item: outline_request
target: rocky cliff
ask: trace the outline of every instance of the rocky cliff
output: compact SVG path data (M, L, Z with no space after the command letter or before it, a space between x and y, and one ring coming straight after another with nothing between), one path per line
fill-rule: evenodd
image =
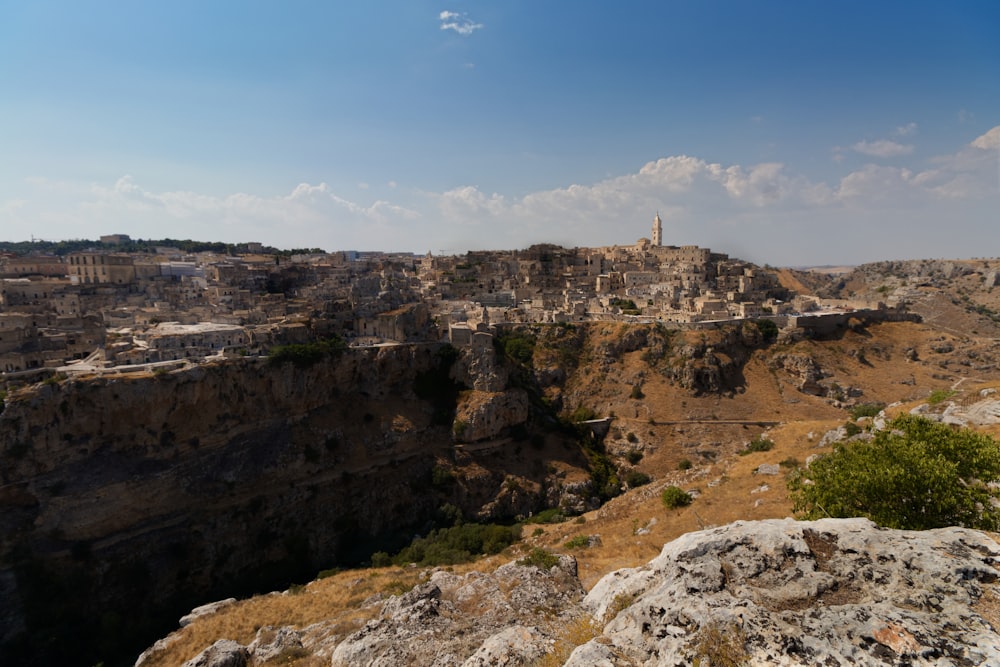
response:
M306 628L263 628L248 646L224 638L187 663L192 666L258 665L281 649L330 665L421 665L454 666L564 664L576 667L648 665L679 667L690 665L953 665L1000 665L1000 545L982 533L956 528L914 532L880 529L863 518L798 522L788 519L737 523L688 534L664 546L660 555L644 566L607 574L584 598L570 557L510 562L491 573L475 572L462 576L439 570L425 573L424 582L405 593L368 602L370 620L354 633L338 633L333 623L318 622ZM146 653L138 665L156 664L157 655L180 636L174 635Z
M308 366L247 359L144 375L103 377L47 383L9 392L0 420L0 585L0 662L7 664L88 664L130 651L129 641L147 644L182 610L214 597L264 591L311 578L320 568L362 561L376 549L397 549L428 524L445 502L469 516L512 517L515 512L541 510L560 481L549 476L540 451L525 451L520 471L511 473L497 453L511 447L510 426L520 426L527 438L529 416L521 389L508 396L503 382L491 384L487 410L464 409L479 438L500 438L489 455L456 450L452 428L459 392L476 384L452 349L438 345L411 345L349 351ZM474 473L434 477L434 469L454 467L459 457ZM571 448L558 448L567 466L586 466L586 460ZM517 503L508 497L518 488Z

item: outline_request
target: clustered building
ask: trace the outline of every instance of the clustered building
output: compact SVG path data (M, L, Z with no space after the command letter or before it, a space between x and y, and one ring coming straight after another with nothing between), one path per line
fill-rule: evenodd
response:
M175 248L157 248L156 252L126 253L115 250L127 235L104 235L101 247L60 257L43 255L0 257L0 373L13 374L44 368L98 369L266 352L271 345L299 342L334 332L359 345L447 338L464 340L491 323L574 322L593 320L628 320L691 323L778 314L791 308L788 295L771 272L702 247L662 245L662 219L655 215L651 240L644 238L632 245L569 249L547 244L516 251L478 251L456 256L345 252L292 255L261 254L261 244L246 244L246 254L185 253Z

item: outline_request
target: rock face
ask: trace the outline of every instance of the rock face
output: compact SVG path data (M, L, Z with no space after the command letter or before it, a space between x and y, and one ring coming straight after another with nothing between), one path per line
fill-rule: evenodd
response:
M976 612L976 604L984 594L995 596L1000 546L979 532L956 528L914 532L879 529L865 519L810 521L779 520L737 523L684 536L665 546L661 555L643 567L616 572L603 578L586 597L582 605L597 618L612 616L600 637L575 649L567 666L652 664L678 667L709 659L713 665L725 655L753 665L1000 665L1000 631Z
M341 357L304 367L249 358L162 374L113 376L46 384L9 392L0 415L0 601L0 664L89 664L109 659L109 644L132 656L185 610L207 600L286 586L332 564L358 562L378 549L396 550L429 524L439 506L450 502L470 517L483 513L501 518L543 509L550 480L519 477L508 484L505 470L479 467L476 451L462 453L469 466L485 472L474 480L456 476L453 483L434 486L432 473L441 462L454 459L455 383L484 400L469 407L470 434L488 439L529 418L524 390L502 390L508 374L488 348L473 373L449 379L440 344L347 350ZM516 503L508 502L507 489L522 489ZM478 382L493 392L472 390Z

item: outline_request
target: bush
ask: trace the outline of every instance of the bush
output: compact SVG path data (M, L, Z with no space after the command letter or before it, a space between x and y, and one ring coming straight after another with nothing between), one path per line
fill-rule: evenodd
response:
M765 319L754 320L754 323L757 327L766 342L777 338L779 331L778 327L775 322Z
M413 563L423 566L450 565L471 561L474 556L481 554L496 554L520 539L521 533L521 525L510 526L475 524L465 524L433 531L423 538L417 538L391 560L398 565Z
M529 334L520 332L512 332L500 336L497 342L506 357L525 365L530 365L533 359L534 353L535 341L534 337Z
M935 405L941 403L950 398L957 393L953 390L938 389L931 392L928 398L928 404Z
M574 422L580 422L589 421L597 418L597 414L593 409L580 405L571 414L571 420Z
M675 486L668 486L663 491L661 495L661 499L664 506L668 509L674 509L690 505L693 499L690 494Z
M758 436L749 442L746 448L738 453L741 455L745 455L754 452L763 452L771 450L774 446L773 442L763 436Z
M635 465L639 463L643 459L644 455L641 450L636 449L634 450L630 450L626 455L626 459L630 464Z
M290 363L299 368L306 368L313 365L326 358L339 356L347 347L346 343L338 336L334 335L311 343L285 345L272 348L269 353L269 363L278 364Z
M518 564L524 566L533 566L543 570L548 570L560 563L558 557L542 548L536 547L525 557L517 561Z
M986 435L933 422L923 417L904 415L892 421L885 430L877 432L871 441L836 444L833 452L819 457L806 470L793 473L788 482L795 510L802 518L811 519L826 517L866 517L880 525L893 528L920 530L956 525L986 530L997 530L1000 526L1000 509L993 504L1000 496L996 483L1000 481L1000 443Z
M585 535L579 535L572 538L565 543L564 547L568 549L584 548L589 546L590 542L589 537Z
M856 420L863 417L876 417L884 408L886 404L880 403L868 403L857 405L851 408L849 412L851 419Z
M524 523L531 524L546 524L561 523L566 521L566 517L560 508L550 508L537 513L525 520Z
M693 464L690 459L684 458L679 461L677 465L677 470L683 471L691 469Z
M648 484L651 480L650 476L645 473L637 471L630 471L624 475L624 481L629 488L636 488Z

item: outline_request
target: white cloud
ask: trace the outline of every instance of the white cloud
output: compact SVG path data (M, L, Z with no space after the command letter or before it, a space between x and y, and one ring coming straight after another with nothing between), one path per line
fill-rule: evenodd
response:
M916 122L911 122L905 125L897 127L894 133L895 136L899 137L903 137L913 135L917 130L918 126Z
M915 146L902 144L889 140L880 140L870 141L864 140L853 144L852 149L859 153L875 157L886 158L907 155L913 152Z
M1000 149L1000 126L996 126L971 142L971 146L983 150L989 150Z
M618 176L515 196L469 184L423 193L390 182L387 199L362 201L367 193L350 186L350 198L323 182L305 182L276 195L257 192L213 193L153 188L128 175L111 182L93 185L35 179L0 203L0 229L12 237L93 238L113 230L144 238L172 237L230 241L259 240L275 246L402 250L498 248L519 248L540 242L580 245L624 244L649 234L649 223L658 209L666 222L665 241L676 245L697 244L756 261L795 264L861 261L883 258L981 255L983 239L991 238L1000 201L998 154L1000 130L997 126L955 151L932 159L913 169L871 163L854 170L834 166L840 173L827 181L810 179L783 163L725 164L687 155L664 156Z
M475 31L484 28L483 24L474 22L467 14L445 10L440 12L438 17L441 22L440 30L452 30L460 35L465 36L471 35Z

